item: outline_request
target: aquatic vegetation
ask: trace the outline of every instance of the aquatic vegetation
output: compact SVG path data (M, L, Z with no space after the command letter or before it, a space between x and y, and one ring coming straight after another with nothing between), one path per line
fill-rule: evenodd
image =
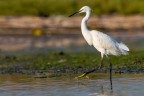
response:
M79 74L94 68L95 67L99 66L100 62L100 57L98 53L94 52L59 52L58 51L49 53L43 52L38 52L25 54L21 54L15 55L15 59L11 58L12 59L6 59L4 55L0 57L1 62L0 63L0 67L1 73L14 73L29 74L33 74L42 72L47 73L47 72L51 73L55 73L60 74L62 73L66 75L67 74ZM144 54L142 49L141 51L135 50L131 50L133 51L129 54L131 55L118 57L111 56L111 60L113 61L113 72L118 73L139 73L144 72ZM109 66L107 61L105 59L104 64L104 68L101 70L96 71L99 73L107 73L109 69ZM53 76L52 74L50 75ZM58 76L60 75L55 75Z

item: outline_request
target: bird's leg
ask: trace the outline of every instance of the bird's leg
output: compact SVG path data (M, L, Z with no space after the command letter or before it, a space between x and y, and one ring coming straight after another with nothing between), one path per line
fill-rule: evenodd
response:
M94 69L84 73L82 75L75 77L77 78L79 78L86 77L88 80L89 78L87 75L97 70L99 68L94 68Z
M80 78L85 77L89 79L89 77L87 75L91 73L96 71L97 70L101 69L103 66L103 58L102 56L100 66L89 71L84 73L81 75L76 77L76 78Z
M103 56L101 59L100 66L99 65L98 69L102 69L103 67L103 58L104 60Z
M107 57L108 61L110 65L109 64L110 70L109 69L110 75L110 80L111 90L113 90L113 86L112 79L112 64L108 56Z

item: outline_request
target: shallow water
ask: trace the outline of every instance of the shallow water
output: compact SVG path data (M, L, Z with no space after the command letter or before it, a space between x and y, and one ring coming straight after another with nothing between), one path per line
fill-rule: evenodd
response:
M89 46L85 40L84 39L80 31L80 29L72 30L74 29L66 30L65 28L62 34L51 34L43 35L39 37L36 37L32 35L1 35L0 38L0 51L5 52L9 51L7 52L13 51L11 52L20 51L26 51L41 50L45 49L48 51L62 50L67 51L76 51L91 50L95 50L95 48ZM144 44L143 42L144 38L144 34L143 29L139 30L120 30L106 31L102 31L105 33L111 36L117 40L120 41L124 42L130 49L142 49L144 48ZM61 33L58 31L54 33ZM27 32L26 29L25 31ZM12 47L9 47L10 46Z
M0 96L41 96L39 95L48 96L143 96L144 92L144 80L142 77L135 79L137 78L114 78L113 80L114 88L113 93L111 93L109 84L109 80L107 78L105 79L90 80L86 79L77 80L72 78L53 78L55 79L49 78L42 78L44 79L29 77L31 76L19 75L1 75L0 82Z

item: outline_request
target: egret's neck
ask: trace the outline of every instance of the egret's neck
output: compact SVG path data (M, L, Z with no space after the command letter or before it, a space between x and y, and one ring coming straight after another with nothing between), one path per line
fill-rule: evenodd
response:
M87 22L90 16L91 12L86 12L86 15L83 19L81 23L81 26L82 34L89 45L92 45L92 38L90 32L90 31L87 27Z
M87 26L87 22L90 17L91 13L92 12L86 12L86 16L82 19L81 26L81 28L82 32L89 31L89 30Z

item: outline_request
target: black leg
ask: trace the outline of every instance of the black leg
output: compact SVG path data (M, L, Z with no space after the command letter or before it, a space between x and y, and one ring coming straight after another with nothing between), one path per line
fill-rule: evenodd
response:
M112 79L112 63L110 61L109 57L107 55L107 59L108 59L110 66L109 64L110 70L109 69L110 73L110 80L111 90L113 90L113 86Z
M89 71L84 73L85 74L83 74L77 77L79 78L83 77L87 75L100 69L103 67L103 56L102 56L100 64L100 66Z
M96 71L98 68L94 68L94 69L87 72L86 72L79 77L83 77L91 73Z

